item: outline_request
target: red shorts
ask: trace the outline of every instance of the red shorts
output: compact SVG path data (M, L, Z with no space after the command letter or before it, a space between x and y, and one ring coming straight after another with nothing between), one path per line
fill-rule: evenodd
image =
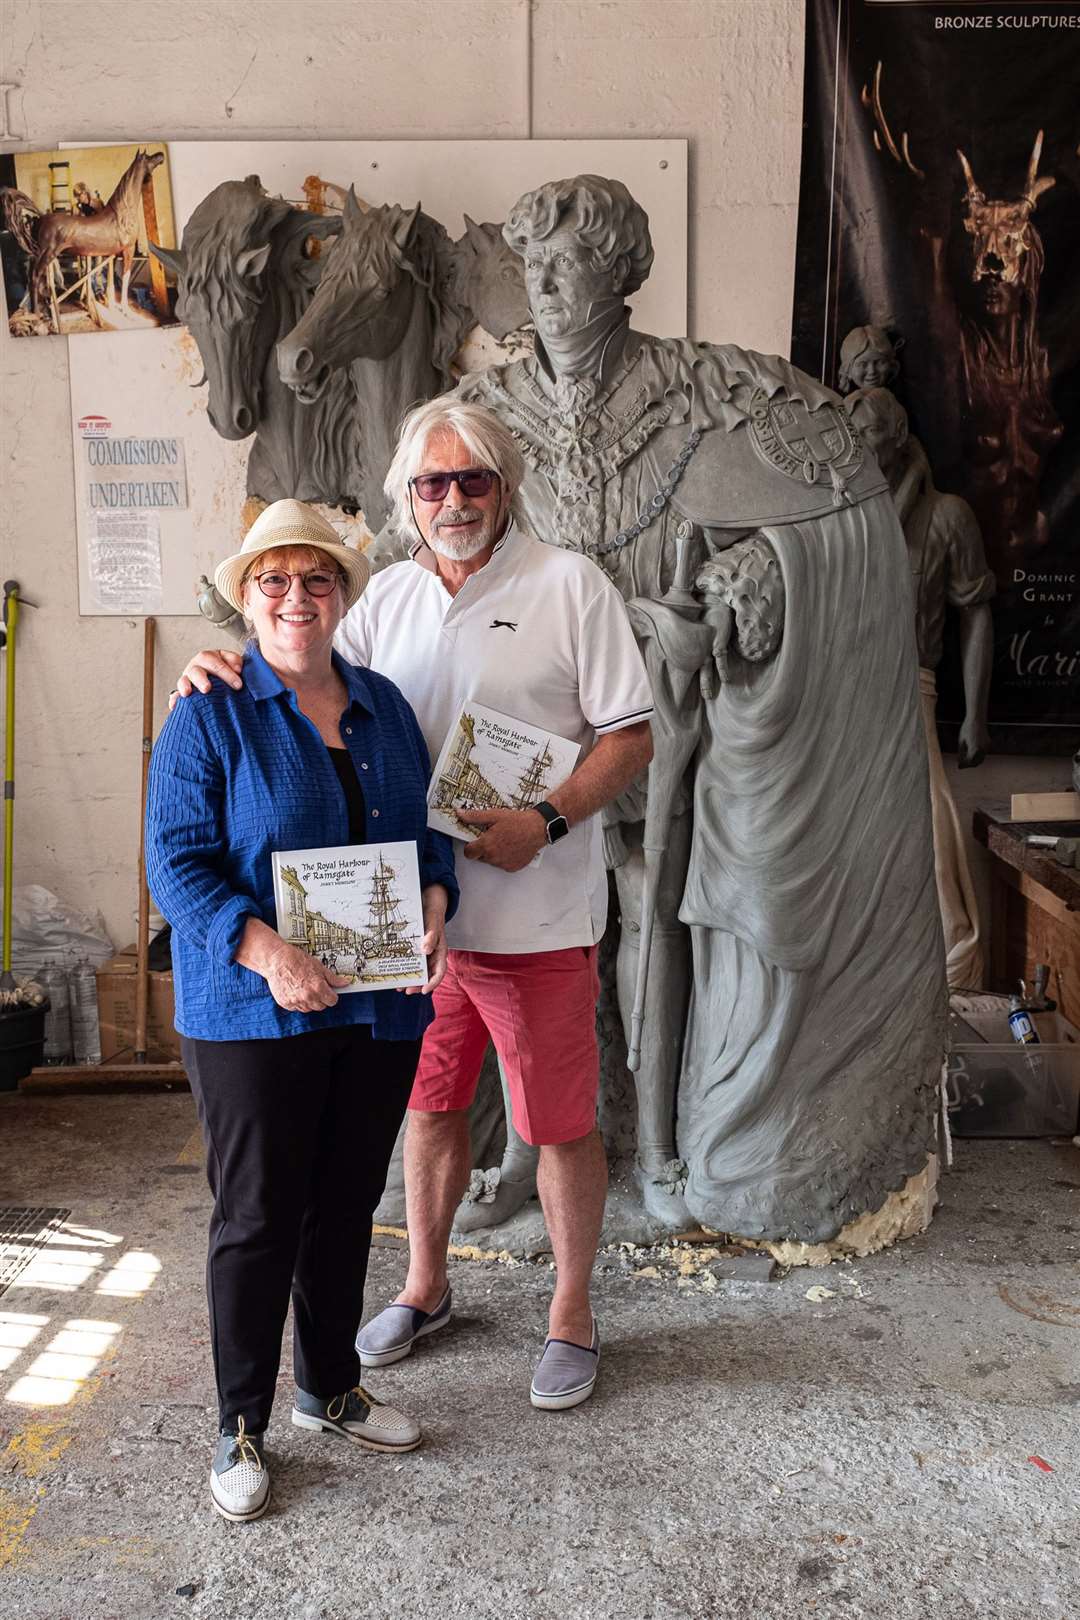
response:
M473 1100L489 1035L501 1062L510 1094L513 1125L530 1145L559 1144L585 1136L595 1127L599 1071L595 1013L599 990L596 945L526 954L501 954L451 950L446 976L434 995L435 1019L425 1033L409 1108L420 1113L468 1109Z

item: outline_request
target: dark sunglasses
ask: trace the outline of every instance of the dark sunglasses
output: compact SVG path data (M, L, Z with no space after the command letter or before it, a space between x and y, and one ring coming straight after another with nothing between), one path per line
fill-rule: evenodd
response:
M264 595L270 598L281 598L287 595L294 578L300 579L306 593L313 597L325 597L332 594L342 576L339 572L321 569L298 573L292 573L276 570L268 571L255 576L260 589Z
M457 484L463 496L476 498L488 495L500 476L493 471L485 468L470 468L457 471L444 471L417 475L408 481L422 501L431 503L444 500L448 494L452 483Z

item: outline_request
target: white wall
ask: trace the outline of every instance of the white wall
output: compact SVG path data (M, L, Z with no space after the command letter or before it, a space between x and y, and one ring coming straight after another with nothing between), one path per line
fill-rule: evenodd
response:
M3 80L22 86L10 98L13 145L39 149L63 140L163 138L687 137L691 143L691 335L787 352L799 166L803 9L798 0L530 0L498 0L225 0L184 5L124 0L0 0L0 64ZM0 463L4 468L3 573L42 607L26 612L19 640L16 879L43 882L76 903L100 907L117 944L133 938L140 765L141 625L137 621L78 618L66 346L61 339L10 341L4 333ZM158 707L189 653L207 640L196 619L161 620ZM1067 764L1026 761L1020 768L1023 785L1065 785ZM979 773L964 773L964 796L985 797ZM993 781L1017 785L998 761Z

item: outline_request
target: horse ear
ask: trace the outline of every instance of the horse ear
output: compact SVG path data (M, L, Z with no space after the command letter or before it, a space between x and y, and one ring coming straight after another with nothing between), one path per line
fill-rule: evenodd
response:
M265 268L271 249L270 242L260 246L244 250L237 255L235 267L238 274L241 278L258 276Z
M419 201L410 212L398 207L397 216L393 221L391 232L393 240L399 249L404 250L420 215L422 206Z
M151 252L169 269L179 278L186 272L186 255L183 249L168 249L150 241L148 245Z
M359 206L354 184L351 184L346 195L343 210L343 216L346 222L354 224L362 218L362 212Z

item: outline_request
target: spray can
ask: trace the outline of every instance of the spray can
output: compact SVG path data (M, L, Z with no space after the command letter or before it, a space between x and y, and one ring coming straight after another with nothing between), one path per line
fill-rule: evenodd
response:
M36 977L46 990L49 1000L49 1010L45 1017L43 1060L48 1066L71 1062L73 1049L71 1021L71 1003L68 976L63 966L57 963L46 966Z
M84 959L75 966L70 975L71 997L71 1021L75 1063L81 1065L101 1063L100 1036L97 1002L96 974L88 960Z
M1040 1044L1040 1039L1028 1009L1024 1005L1020 995L1013 995L1010 999L1008 1021L1014 1040L1020 1044Z

